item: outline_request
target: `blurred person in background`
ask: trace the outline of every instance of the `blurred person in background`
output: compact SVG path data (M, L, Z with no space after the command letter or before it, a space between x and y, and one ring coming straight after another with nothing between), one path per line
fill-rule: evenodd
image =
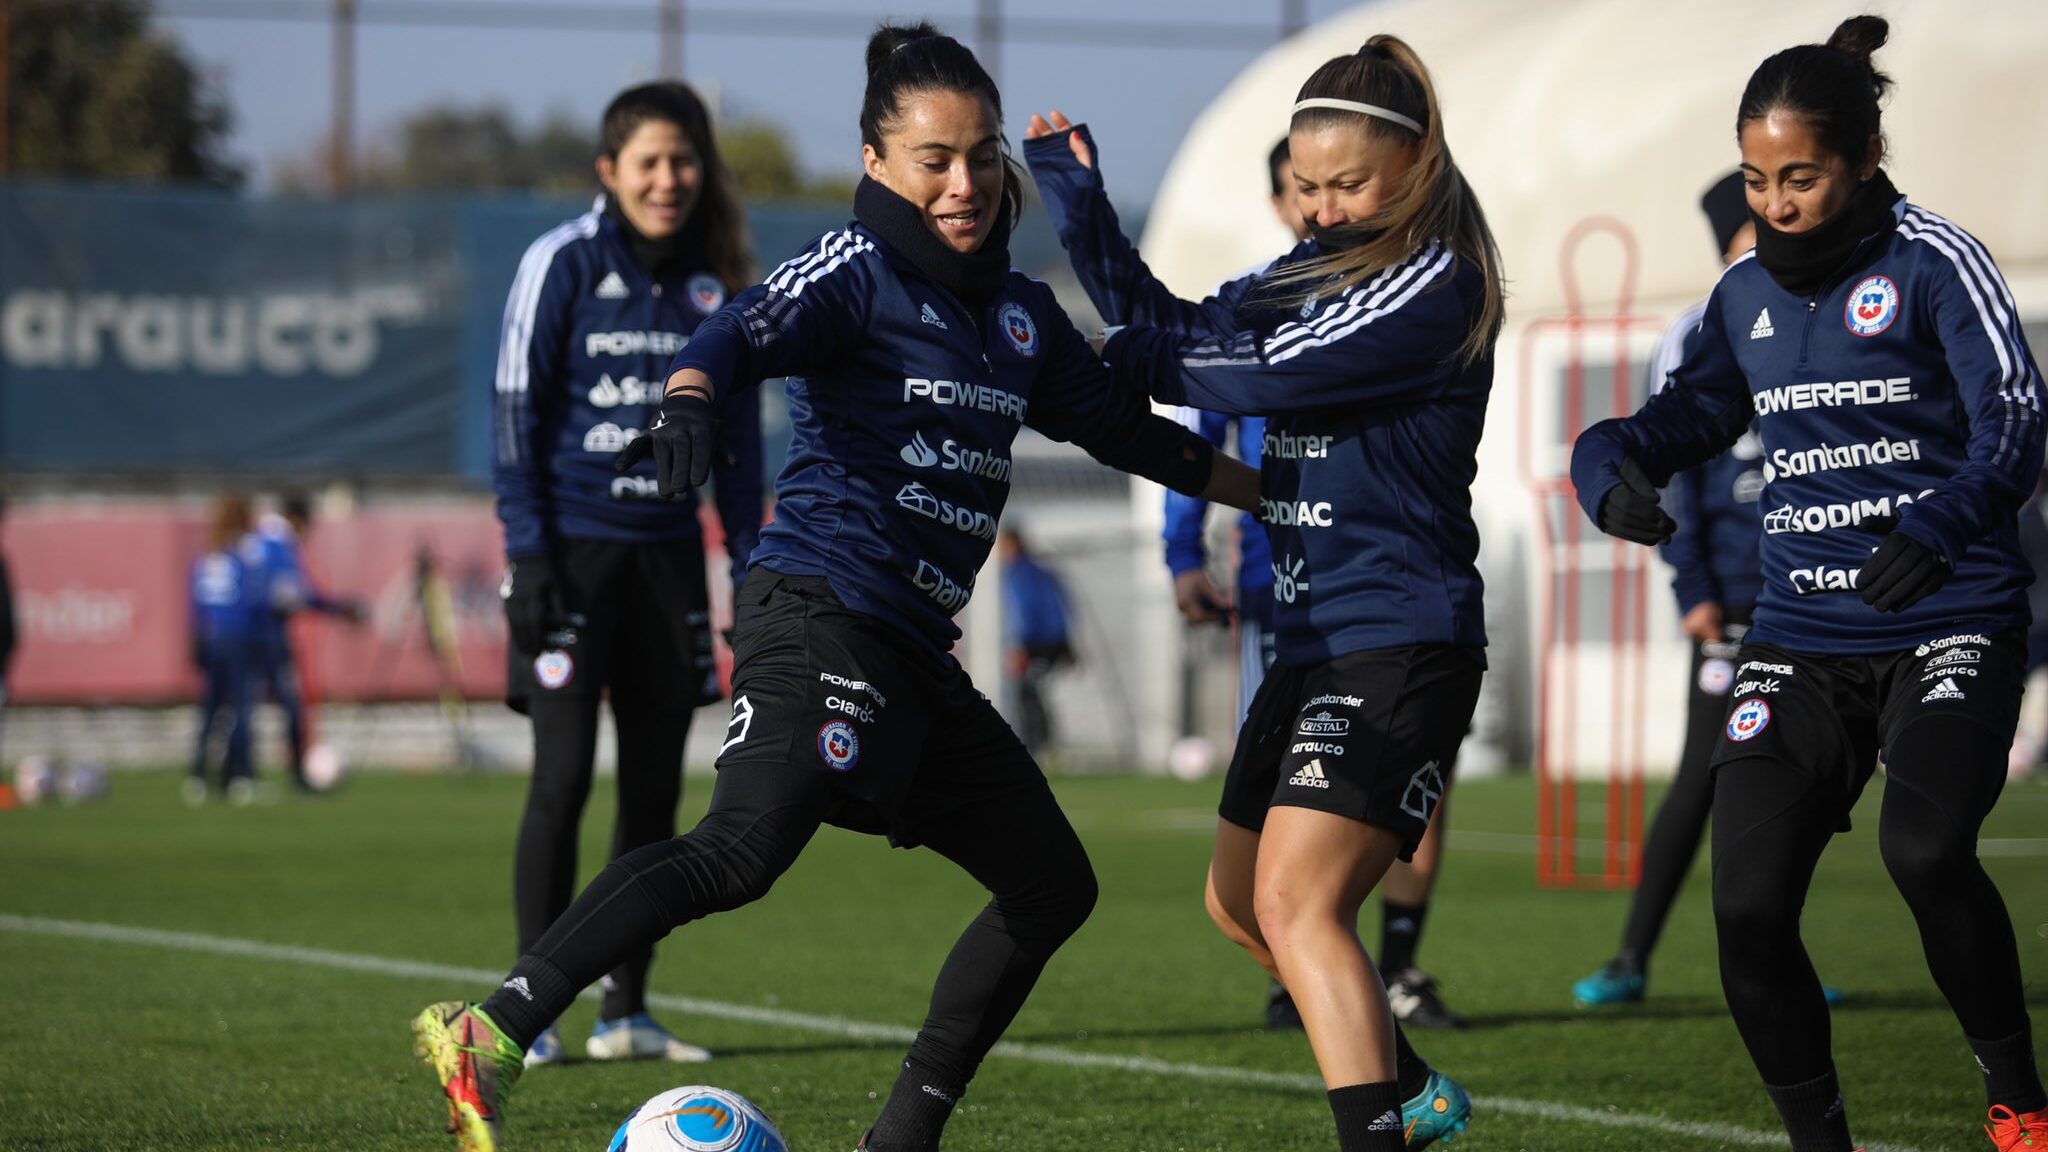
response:
M1262 441L1262 515L1274 560L1276 660L1252 701L1224 786L1205 900L1217 927L1292 993L1321 1070L1341 1152L1417 1149L1463 1130L1472 1108L1464 1089L1416 1055L1394 1015L1389 988L1356 935L1357 913L1397 859L1412 859L1439 811L1460 743L1469 729L1487 660L1471 493L1503 306L1499 254L1472 189L1452 160L1428 71L1405 42L1384 34L1322 65L1301 87L1289 126L1297 206L1313 235L1263 272L1232 281L1201 303L1180 300L1154 277L1119 228L1086 128L1034 115L1025 152L1078 278L1111 328L1100 351L1121 384L1163 402L1268 418Z
M1759 503L1767 476L1762 443L1753 426L1733 446L1704 465L1674 474L1661 501L1678 526L1659 552L1674 571L1673 586L1685 634L1694 642L1686 728L1679 766L1644 843L1640 881L1633 895L1619 953L1599 971L1573 984L1573 1000L1586 1007L1639 1002L1645 995L1650 956L1695 857L1712 807L1712 775L1709 765L1735 686L1741 641L1750 626L1763 579L1760 545L1763 527ZM1700 200L1723 268L1751 250L1756 242L1739 170L1709 187ZM1699 332L1705 298L1682 312L1666 330L1649 367L1649 393L1661 390ZM1824 990L1831 1004L1841 1002L1841 993L1830 986Z
M623 473L614 470L615 455L653 421L669 361L704 320L753 280L752 256L735 179L722 160L703 100L686 85L664 81L619 92L602 114L595 166L604 191L590 211L543 234L526 251L506 305L496 383L494 485L508 563L502 593L509 635L508 704L532 719L533 771L515 848L514 899L519 954L527 953L574 896L580 822L592 787L601 701L608 695L617 741L617 793L610 852L614 858L675 835L686 737L694 708L720 699L698 499L661 496L652 462ZM726 435L715 474L717 509L735 576L745 571L764 509L757 391L728 396L720 411ZM710 1053L674 1038L645 1008L652 943L629 954L605 977L598 1025L583 1047L592 1059L706 1060ZM530 1064L558 1061L564 1048L552 1025L527 1052Z
M258 687L283 711L287 726L288 766L294 788L303 795L314 791L306 779L307 719L301 677L290 633L290 622L299 612L310 611L359 625L364 615L362 605L354 599L328 597L316 587L305 566L304 546L312 524L312 503L304 493L289 493L280 498L278 511L260 516L253 532L244 538L245 565L256 584L259 609L255 639L254 672Z
M263 597L260 553L246 546L251 529L250 507L243 497L226 494L217 499L209 529L207 551L193 561L188 582L188 613L192 661L203 677L200 723L190 771L182 787L187 804L200 805L207 797L207 774L217 724L224 709L229 717L219 786L230 803L244 805L253 799L254 780L251 753L251 693L262 653L261 640L268 613Z
M1239 643L1238 720L1241 725L1273 660L1274 575L1265 530L1255 513L1240 517L1234 598L1221 592L1209 573L1204 527L1208 503L1170 491L1165 494L1163 535L1167 565L1173 577L1176 606L1190 625L1235 624ZM1417 952L1443 853L1447 813L1440 809L1411 860L1394 862L1380 886L1383 913L1378 962L1387 979L1389 1003L1397 1020L1406 1026L1429 1029L1462 1029L1468 1022L1444 1003L1435 979L1417 965ZM1221 449L1234 439L1237 457L1255 468L1260 465L1266 421L1262 416L1213 412L1179 404L1172 409L1173 417ZM1271 208L1299 245L1311 236L1297 199L1287 137L1280 139L1267 156ZM1265 1025L1272 1030L1302 1029L1302 1018L1287 989L1275 979L1268 988ZM1264 272L1268 261L1245 274Z
M624 450L621 466L654 457L661 494L688 492L710 473L721 405L774 377L789 377L792 445L736 611L732 708L708 812L691 831L611 861L482 1004L434 1003L412 1024L467 1148L499 1148L505 1096L523 1072L522 1053L588 982L678 927L762 899L825 823L937 852L989 892L937 974L926 1017L862 1146L868 1152L934 1152L958 1101L1058 950L1094 909L1098 886L1086 852L1037 763L950 652L962 634L955 622L992 550L1010 486L1012 444L1024 426L1078 445L1106 464L1245 508L1257 502L1257 476L1114 385L1047 286L1012 269L1008 239L1023 203L1020 177L1002 142L1000 93L969 49L926 24L879 27L866 47L867 84L859 118L865 176L854 193L854 223L825 234L706 322L672 363L654 427ZM791 940L831 958L838 980L859 982L863 953L838 941Z
M1041 758L1057 739L1057 726L1046 694L1048 677L1076 660L1071 638L1069 601L1062 580L1041 563L1018 529L1006 526L998 535L997 550L1003 584L1005 637L1008 650L1008 671L1017 688L1021 727L1019 733L1027 750Z
M1746 83L1734 121L1757 248L1721 275L1682 362L1636 414L1595 424L1576 440L1570 470L1581 509L1606 533L1646 545L1670 539L1674 523L1658 505L1655 484L1734 445L1754 422L1771 452L1761 543L1764 579L1721 740L1713 756L1713 896L1722 987L1733 1019L1796 1152L1849 1152L1854 1147L1832 1047L1830 1013L1799 925L1817 863L1881 759L1887 774L1877 823L1878 854L1915 920L1923 955L1984 1080L1987 1137L1998 1152L2048 1147L2048 1098L2037 1065L2015 932L2001 893L1978 859L1979 831L2003 789L2025 668L2030 570L2018 546L2015 516L2043 469L2042 381L2001 273L1975 237L1897 192L1886 174L1880 103L1892 84L1871 59L1889 36L1884 18L1858 15L1842 22L1825 43L1794 46L1763 60Z

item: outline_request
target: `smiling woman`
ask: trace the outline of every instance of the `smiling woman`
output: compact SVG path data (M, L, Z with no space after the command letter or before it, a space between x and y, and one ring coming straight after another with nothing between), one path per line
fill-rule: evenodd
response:
M523 952L567 906L574 891L578 825L590 790L601 700L608 694L620 739L614 853L673 836L690 708L718 697L706 613L706 561L694 503L659 500L652 468L617 475L611 455L651 419L667 359L722 302L752 279L744 218L701 99L681 84L648 84L621 92L604 111L594 169L606 192L591 211L546 233L528 249L508 297L497 373L494 480L509 566L503 590L509 637L508 703L532 716L534 772L514 854L517 945ZM608 979L600 1029L585 1045L592 1057L660 1056L702 1059L706 1053L672 1038L645 1014L644 991L651 952L623 957ZM759 528L762 498L757 399L734 397L724 411L737 453L719 475L718 506L735 572L741 571ZM533 1063L550 1063L564 1052L551 1026L533 1045Z
M1879 853L1915 918L1931 975L1955 1014L1985 1080L1991 1145L2006 1152L2048 1141L2048 1100L2036 1064L2015 938L2004 900L1977 860L1977 833L2003 786L2024 672L2030 569L2016 542L2017 511L2039 479L2043 448L2041 381L2001 274L1977 238L1898 193L1884 172L1879 102L1891 85L1870 58L1889 36L1886 20L1862 15L1843 22L1825 44L1798 45L1770 56L1752 72L1735 120L1748 202L1757 229L1755 259L1737 258L1716 286L1668 384L1634 415L1590 427L1575 444L1571 474L1582 509L1607 533L1646 544L1670 535L1653 486L1733 444L1752 423L1777 458L1825 465L1775 470L1763 491L1762 588L1738 669L1770 672L1737 683L1712 763L1713 893L1722 982L1731 1014L1797 1152L1847 1152L1853 1145L1831 1048L1828 1004L1801 942L1800 919L1816 863L1881 760L1888 776L1879 821Z

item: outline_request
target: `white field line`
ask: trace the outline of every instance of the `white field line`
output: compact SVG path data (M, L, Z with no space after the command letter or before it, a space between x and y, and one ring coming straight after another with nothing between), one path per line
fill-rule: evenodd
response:
M0 933L126 944L475 987L492 987L503 975L497 971L269 943L253 940L89 922L0 914ZM1649 1132L1722 1146L1783 1148L1784 1135L1713 1122L1689 1122L1656 1115L1508 1097L1474 1097L1481 1124L1488 1113ZM1319 1093L1324 1087L1318 1077L1241 1068L1170 1062L1152 1058L1076 1051L1045 1044L1002 1042L991 1056L1066 1067L1105 1068L1150 1075ZM649 994L649 1005L666 1011L762 1025L799 1032L907 1044L914 1038L914 1029L832 1016L819 1016L682 996ZM1866 1152L1923 1152L1905 1144L1865 1143ZM599 995L593 987L583 998Z

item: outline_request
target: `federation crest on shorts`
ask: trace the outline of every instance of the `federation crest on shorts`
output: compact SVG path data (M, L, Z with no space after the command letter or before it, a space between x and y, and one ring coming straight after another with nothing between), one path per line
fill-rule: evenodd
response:
M537 682L545 689L553 690L562 688L570 682L574 673L574 662L567 652L560 649L552 649L542 653L534 659L533 668Z
M700 312L708 315L722 306L726 298L724 285L717 277L709 273L699 273L690 277L686 286L691 303Z
M1728 738L1735 742L1748 741L1762 732L1769 724L1771 717L1769 705L1763 699L1747 699L1738 704L1729 716L1726 730Z
M859 738L855 729L846 721L832 720L821 726L818 735L819 754L827 767L840 772L850 771L857 763L859 751Z
M997 312L997 326L1011 345L1023 356L1034 357L1038 348L1038 335L1034 321L1022 304L1012 301L1004 304Z
M1874 275L1861 280L1849 294L1845 309L1844 321L1849 331L1860 337L1874 337L1889 328L1899 312L1900 294L1894 282L1885 275Z
M1726 658L1714 657L1702 662L1697 679L1698 686L1701 691L1710 695L1718 696L1727 694L1735 682L1735 671L1733 663Z

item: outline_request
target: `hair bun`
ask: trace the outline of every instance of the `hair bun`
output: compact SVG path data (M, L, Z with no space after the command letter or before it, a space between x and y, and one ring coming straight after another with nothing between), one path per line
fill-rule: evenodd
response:
M1871 66L1870 57L1887 42L1889 26L1884 18L1872 15L1859 15L1844 20L1829 37L1826 46L1843 53L1867 67Z
M940 36L938 29L927 20L908 25L883 24L878 26L868 42L865 58L867 75L873 78L897 50L915 41Z

